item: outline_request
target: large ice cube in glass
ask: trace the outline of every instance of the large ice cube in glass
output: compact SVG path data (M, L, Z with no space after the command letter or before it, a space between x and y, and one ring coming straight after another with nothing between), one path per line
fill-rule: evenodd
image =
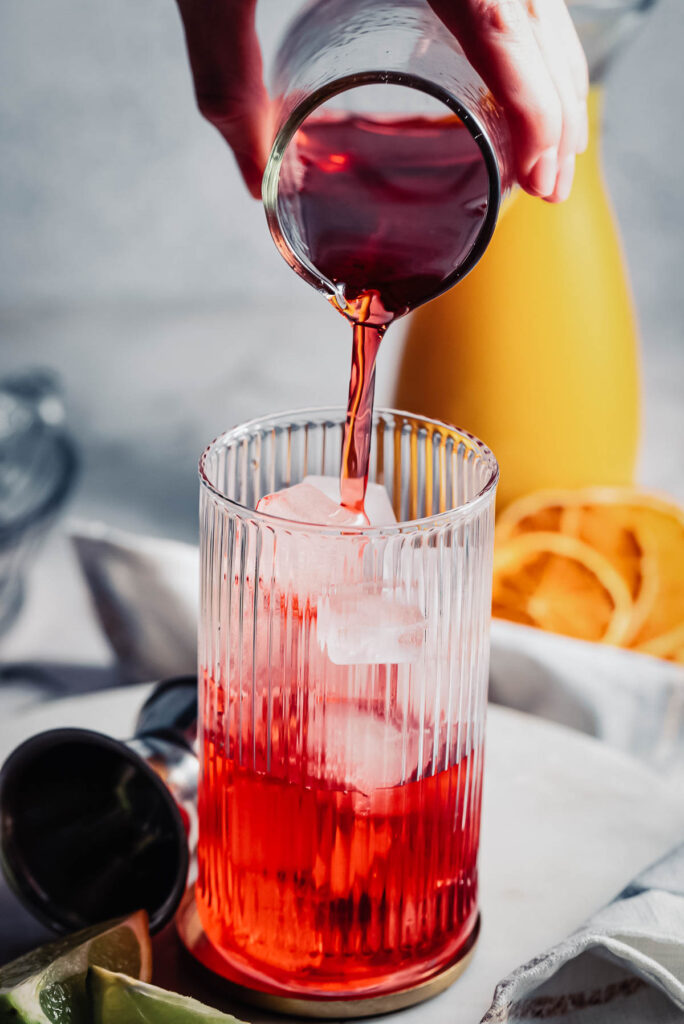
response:
M281 595L287 595L286 603L296 602L299 609L315 606L319 597L333 583L358 578L364 545L363 535L353 532L354 527L365 524L357 514L342 507L311 484L303 482L262 497L257 505L257 511L276 516L288 522L301 524L301 528L283 529L275 533L267 529L263 529L258 571L261 587L268 591L272 588ZM315 529L307 530L306 523L340 530L340 536L318 533Z
M307 733L307 755L311 767L316 766L315 773L336 789L356 791L369 795L381 789L397 786L410 779L417 769L418 739L416 731L400 720L394 720L347 702L328 701L316 721L310 724Z
M341 506L312 483L305 481L264 496L258 502L257 511L291 521L325 526L338 527L364 525L359 522L360 518L357 514Z
M318 597L332 585L359 578L366 541L362 533L354 534L352 528L367 525L367 519L339 505L339 481L332 477L310 476L299 483L264 496L258 502L257 511L278 517L292 523L311 524L339 529L342 535L339 539L298 530L280 534L276 542L268 530L264 531L258 573L262 586L270 587L272 583L280 593L296 594L298 606L315 605ZM371 484L368 489L366 508L372 525L388 524L395 521L390 501L383 485Z
M403 591L389 583L359 583L331 587L318 605L317 633L319 645L326 650L329 660L338 665L405 664L417 660L421 655L425 639L426 621L419 607L408 599Z
M390 499L384 486L376 483L368 483L364 504L365 513L370 526L382 526L394 524L396 519ZM314 486L339 506L340 500L340 482L339 477L310 475L305 477L302 483Z

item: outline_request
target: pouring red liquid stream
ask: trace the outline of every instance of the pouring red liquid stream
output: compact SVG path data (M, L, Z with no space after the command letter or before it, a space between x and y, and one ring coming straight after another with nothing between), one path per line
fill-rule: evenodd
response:
M352 365L347 417L341 464L341 504L362 516L369 464L376 356L384 333L390 323L438 292L470 252L486 215L489 189L488 173L479 148L458 117L371 118L327 113L308 120L295 136L284 167L284 189L291 182L288 204L295 214L302 253L336 290L332 302L354 324Z

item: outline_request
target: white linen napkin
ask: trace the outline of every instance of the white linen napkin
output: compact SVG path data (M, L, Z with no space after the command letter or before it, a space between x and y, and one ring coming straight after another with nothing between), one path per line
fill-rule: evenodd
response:
M530 1024L540 1021L574 1024L680 1024L684 1021L684 848L682 844L639 876L611 903L591 918L584 926L547 952L515 970L497 986L493 1002L481 1024Z
M94 609L127 681L141 682L195 672L197 668L197 627L199 584L199 553L196 547L181 542L151 537L143 537L110 528L98 523L78 523L72 528L71 535L81 568L87 581Z
M669 774L680 773L684 783L684 667L660 659L607 645L582 641L499 620L492 620L489 700L578 729L646 762L651 767Z

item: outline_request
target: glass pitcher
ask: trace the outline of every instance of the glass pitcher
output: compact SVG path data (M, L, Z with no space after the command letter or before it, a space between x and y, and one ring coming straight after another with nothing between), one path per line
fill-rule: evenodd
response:
M555 208L519 192L513 199L484 258L472 274L455 289L415 313L410 320L399 363L394 405L466 424L496 450L502 471L499 508L522 494L541 488L629 484L633 479L639 436L638 336L628 278L617 229L604 184L600 153L602 79L612 56L642 18L654 0L597 0L569 4L590 64L592 87L590 95L590 145L577 162L575 183L569 200ZM527 457L533 439L536 455L533 461Z

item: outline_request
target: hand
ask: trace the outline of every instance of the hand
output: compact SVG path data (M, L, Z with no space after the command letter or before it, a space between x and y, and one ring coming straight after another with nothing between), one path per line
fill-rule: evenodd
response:
M573 180L576 154L584 151L588 142L587 98L589 83L587 62L564 0L429 0L430 5L462 45L468 58L484 80L504 110L511 129L518 182L525 191L554 203L568 198Z
M586 60L564 0L429 0L431 6L465 49L466 54L503 108L512 129L517 179L524 190L554 203L568 197L574 173L575 155L586 148L588 132L587 111L588 76ZM263 81L262 59L255 28L256 0L177 0L182 16L199 109L231 146L246 184L254 198L260 198L261 180L271 142L271 107Z
M269 96L263 82L263 63L255 26L256 0L177 0L183 22L198 106L202 115L216 127L231 147L247 187L255 198L261 198L261 182L272 140Z

